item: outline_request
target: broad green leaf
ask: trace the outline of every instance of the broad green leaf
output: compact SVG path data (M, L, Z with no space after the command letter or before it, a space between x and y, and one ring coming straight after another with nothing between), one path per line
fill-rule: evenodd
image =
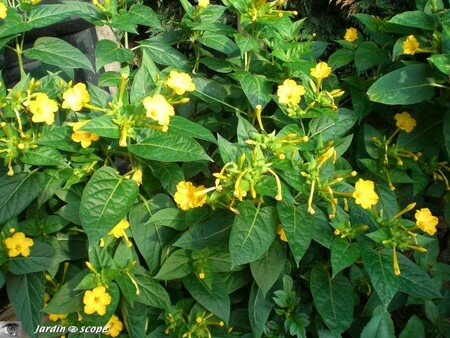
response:
M376 251L365 246L362 251L362 258L364 266L368 273L372 282L374 288L386 309L398 289L399 282L399 278L394 275L391 250Z
M206 128L199 124L189 120L181 116L177 115L171 118L170 123L169 129L179 134L190 137L207 141L212 143L217 144L217 141L211 132Z
M75 290L76 287L83 279L89 272L87 269L82 271L75 276L62 286L54 295L47 306L45 307L44 311L48 313L64 313L68 314L83 310L84 305L82 300L85 290Z
M125 48L121 48L117 43L111 40L105 39L97 42L95 49L96 61L96 68L97 72L103 66L112 62L128 62L133 60L135 56L131 50Z
M390 315L388 311L380 313L374 315L369 322L364 328L361 333L361 338L395 338L394 325Z
M126 179L119 177L116 171L110 167L103 167L95 172L91 178L83 191L80 208L80 218L84 230L88 236L91 243L95 243L112 230L115 225L119 223L130 209L138 195L139 190L137 184L132 180Z
M128 148L131 152L140 157L151 160L165 162L186 162L204 160L210 160L209 157L201 146L192 138L172 132L170 130L166 132L162 132L157 130L147 130L147 137L140 140L135 144L131 144Z
M252 107L254 108L258 105L260 105L264 108L271 100L272 89L272 85L264 75L256 75L249 72L240 70L236 72L235 77L239 82L242 88Z
M47 270L52 264L56 263L55 256L55 251L52 246L43 242L38 241L34 240L34 245L30 249L30 255L27 257L19 256L11 258L8 264L8 268L10 272L17 275L43 271Z
M98 135L98 136L110 138L119 139L120 135L120 131L118 125L113 122L113 117L109 115L105 115L91 119L91 120L80 128L80 131L87 131Z
M156 198L153 198L145 203L137 204L130 210L129 217L130 226L136 246L146 262L150 272L155 274L158 271L161 259L161 254L163 249L172 239L174 235L174 231L170 228L157 225L149 222L149 218L158 210L163 208L155 202Z
M132 21L137 24L140 25L157 29L163 30L164 28L159 19L158 14L149 7L141 4L135 4L130 7L128 14L131 14Z
M174 163L167 163L155 162L151 164L151 168L155 177L159 180L163 188L168 192L173 195L176 191L176 186L180 181L184 181L184 175L182 169L178 164Z
M5 175L0 178L0 224L5 222L11 218L16 216L26 208L39 194L45 183L45 178L43 174L37 171L32 171L34 172L16 174L13 176L9 176Z
M29 12L28 24L32 27L35 28L48 26L52 24L56 23L69 17L76 12L70 9L67 5L63 4L57 4L35 6Z
M356 51L354 59L355 64L357 71L359 74L377 65L381 65L388 60L388 50L380 49L376 43L372 41L366 41L361 44Z
M139 303L131 304L129 302L125 302L122 306L123 315L123 319L126 330L130 337L135 338L142 337L146 337L147 317L147 307L143 304Z
M190 229L183 233L179 239L173 244L176 246L192 250L198 250L207 247L213 247L228 241L233 221L233 217L228 211L217 211L208 218L197 223L190 227Z
M265 254L258 260L254 262L250 263L251 272L256 282L260 288L264 297L275 283L279 277L284 268L286 257L286 249L284 245L279 241L274 241L274 242Z
M14 312L18 320L22 321L23 327L28 335L33 338L37 336L34 333L37 327L41 322L42 318L41 310L44 304L45 280L42 273L28 273L30 274L16 275L12 275L8 276L6 284L6 290ZM7 333L6 336L10 336Z
M130 101L135 102L141 99L149 93L152 88L152 86L157 80L159 75L159 71L155 64L151 59L147 51L144 48L142 51L142 58L141 65L135 75L132 85L130 93Z
M188 70L188 61L186 56L166 43L150 41L151 40L146 40L141 43L143 50L145 50L152 61L158 64L169 66L179 69L184 70Z
M273 207L262 207L258 204L257 208L251 201L245 200L237 207L239 214L235 218L230 237L229 248L231 256L232 266L244 264L258 260L269 248L275 239L277 226L275 218L275 211Z
M329 58L328 63L330 67L334 70L335 70L344 66L351 62L354 58L355 56L355 52L354 50L346 49L343 48L338 50L332 54Z
M160 309L168 309L171 303L169 295L164 287L162 286L148 274L136 274L135 278L140 290L140 294L136 301L147 305L153 307Z
M315 223L315 217L308 213L306 206L303 205L297 206L285 203L277 203L277 210L278 214L282 226L288 239L288 243L298 267L299 262L311 244L312 235L311 237L311 231Z
M345 268L350 266L360 257L361 251L359 243L350 243L347 239L343 239L336 237L333 242L331 249L331 259L330 257L333 273L333 278L341 271Z
M191 259L186 250L181 249L176 251L169 256L164 262L155 278L161 280L170 280L179 279L184 277L188 275L193 271L192 267L190 263Z
M44 63L64 68L83 68L94 72L92 65L87 57L79 50L68 43L60 39L51 37L42 37L35 40L34 47L24 51L24 55L28 58L32 59L36 59Z
M238 49L237 45L229 38L224 35L206 31L198 40L201 43L205 46L211 48L227 55L231 54Z
M441 54L437 55L429 56L428 60L442 72L447 75L450 75L450 54Z
M354 304L353 287L350 281L341 274L332 278L326 270L322 268L313 268L310 277L310 286L314 301L314 304L319 312L328 328L336 334L340 334L350 327L353 320L353 310Z
M424 325L422 321L418 316L414 315L413 314L402 331L399 336L399 338L408 338L412 337L419 338L425 338L425 330Z
M248 313L251 327L255 338L261 338L263 333L266 326L266 323L273 308L274 304L271 296L267 295L265 297L262 292L255 282L251 288L248 307Z
M224 321L228 325L230 313L230 298L227 293L226 286L222 279L217 274L214 278L211 289L210 289L195 276L190 276L183 279L183 283L186 288L194 299L209 311L213 313Z
M240 33L236 33L235 39L236 43L240 50L241 54L243 57L245 53L251 51L258 51L261 47L259 41L255 38L254 37L241 35Z
M178 208L165 208L155 212L150 218L149 221L150 223L155 224L159 226L164 226L172 228L176 230L181 231L185 230L187 227L185 220L185 213Z
M390 23L392 23L408 27L420 28L421 29L433 31L435 27L434 20L433 16L424 12L424 11L417 10L415 11L406 11L396 15L389 20Z
M434 96L434 90L432 86L432 73L430 67L424 64L412 64L396 70L385 75L376 81L369 89L367 93L372 101L390 105L408 105L418 103L430 99Z
M79 152L81 148L79 144L74 142L71 138L72 133L73 133L72 129L68 125L63 127L57 127L53 128L39 139L36 143L39 145L47 146L56 149L71 152Z
M56 149L48 147L42 146L35 149L26 152L21 158L21 159L25 164L41 166L56 166L62 165L66 162L63 157Z
M400 269L401 272L399 278L399 290L408 294L414 297L421 298L443 298L439 290L436 285L425 271L402 254L398 253L398 257Z

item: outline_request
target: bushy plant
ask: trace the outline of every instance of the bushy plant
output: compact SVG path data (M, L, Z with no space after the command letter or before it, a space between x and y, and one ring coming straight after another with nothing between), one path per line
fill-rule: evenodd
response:
M0 3L0 45L16 51L21 79L10 88L0 81L0 155L3 159L0 181L0 218L2 242L0 246L0 283L6 290L9 301L29 336L41 336L36 328L49 320L67 327L107 326L106 335L128 337L286 337L327 336L395 337L448 335L449 293L443 282L449 278L449 265L438 261L438 232L445 233L444 208L448 215L448 172L450 116L448 112L448 12L441 1L418 1L418 9L386 20L364 14L355 15L367 28L363 33L350 27L338 42L342 47L327 60L322 59L327 43L302 34L304 19L297 19L298 12L284 9L284 1L223 0L221 5L202 0L195 4L180 0L184 16L167 24L149 7L135 2L97 1L90 3L71 1L50 5L15 0ZM62 20L74 14L98 26L110 26L118 39L97 42L95 67L78 49L55 37L39 37L32 47L24 50L23 40L27 31ZM99 71L110 62L121 62L121 70L101 72L98 83L75 83L71 77L75 68ZM61 68L37 80L24 71L23 57ZM355 65L356 73L339 79L334 70ZM86 336L80 332L69 332L68 337ZM146 38L136 32L150 30Z

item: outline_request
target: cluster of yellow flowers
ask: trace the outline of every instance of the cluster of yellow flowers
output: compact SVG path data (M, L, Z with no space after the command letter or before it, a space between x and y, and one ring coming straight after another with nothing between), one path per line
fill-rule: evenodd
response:
M13 236L4 239L3 243L8 250L8 257L16 257L20 255L27 258L30 254L30 248L34 245L34 241L30 238L26 237L23 232L15 232L15 228L11 228L9 233L13 233Z
M146 110L146 115L160 125L163 132L167 132L170 119L170 117L174 116L175 112L173 105L179 103L186 103L190 99L185 98L172 100L175 95L179 96L183 95L187 92L193 92L196 88L189 74L175 71L171 71L168 78L165 82L166 87L172 90L168 97L158 94L144 98L143 103Z

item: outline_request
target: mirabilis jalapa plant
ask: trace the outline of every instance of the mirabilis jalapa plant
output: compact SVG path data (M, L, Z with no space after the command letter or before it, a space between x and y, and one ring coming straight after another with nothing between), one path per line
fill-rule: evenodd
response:
M226 0L222 5L181 0L185 15L168 30L151 8L139 3L107 1L88 3L69 1L52 5L17 1L0 3L0 44L17 52L21 80L10 88L0 82L0 153L4 162L0 184L0 216L2 243L0 247L0 285L5 285L9 301L30 336L38 336L37 327L47 320L66 326L107 326L106 335L128 337L265 337L353 334L359 329L369 335L381 323L394 334L388 307L415 304L437 308L442 296L440 290L447 266L432 259L437 242L434 238L439 220L433 208L418 194L399 194L411 188L412 181L397 179L404 163L408 170L420 162L445 183L446 163L402 144L400 140L421 124L400 107L389 117L390 137L365 125L363 143L372 159L364 159L353 147L353 128L361 116L343 105L349 100L330 63L321 57L327 45L312 36L304 42L297 37L304 20L295 20L297 13L286 9L284 1ZM23 50L25 32L63 19L74 14L94 24L111 26L118 41L102 40L96 44L96 70L113 61L122 62L121 72L102 72L98 85L73 81L72 68L95 69L80 51L55 37L40 37L31 48ZM23 56L62 69L49 68L47 75L39 79L24 71ZM150 27L155 34L133 46L129 38L139 26ZM436 334L447 329L437 314L426 329ZM349 28L344 37L349 44L357 41L358 32ZM408 326L423 324L414 316ZM112 96L104 87L117 87Z

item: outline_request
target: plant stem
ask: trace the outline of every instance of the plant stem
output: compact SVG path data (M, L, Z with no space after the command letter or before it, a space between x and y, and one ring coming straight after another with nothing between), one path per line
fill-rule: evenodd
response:
M20 72L21 80L22 80L25 78L26 74L24 70L22 54L22 47L19 41L18 37L16 37L16 49L15 49L18 59L19 68ZM23 34L22 36L22 43L23 41Z

